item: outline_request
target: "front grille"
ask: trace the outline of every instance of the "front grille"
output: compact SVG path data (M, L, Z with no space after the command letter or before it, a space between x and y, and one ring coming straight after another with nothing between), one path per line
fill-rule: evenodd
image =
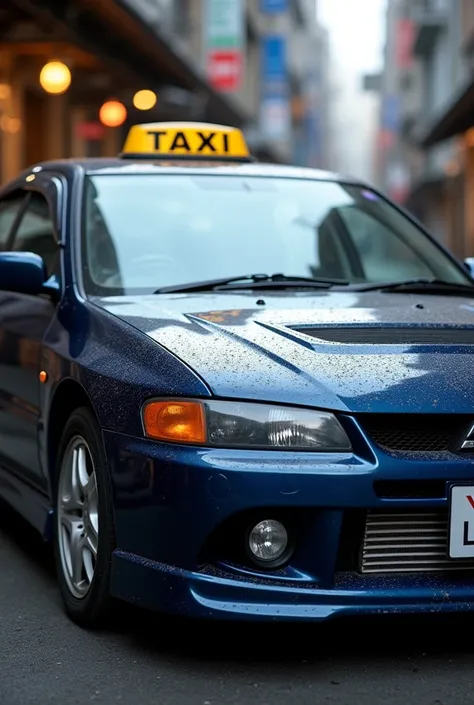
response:
M472 416L464 415L436 415L414 414L363 414L357 417L362 427L370 438L379 446L387 451L414 452L459 452L459 448L462 441L466 436L474 420Z
M440 499L446 497L447 487L446 481L442 480L380 480L374 482L374 491L377 496L384 499Z
M461 570L474 570L474 560L452 561L448 559L448 511L396 511L371 511L367 513L360 560L360 571L365 574L369 573L446 572Z

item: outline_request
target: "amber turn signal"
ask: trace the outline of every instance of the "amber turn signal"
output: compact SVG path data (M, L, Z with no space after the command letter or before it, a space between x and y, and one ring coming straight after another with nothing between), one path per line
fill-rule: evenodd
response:
M172 400L164 401L150 401L143 408L143 422L146 435L151 438L164 441L187 443L205 443L207 435L205 418L203 406L199 402Z

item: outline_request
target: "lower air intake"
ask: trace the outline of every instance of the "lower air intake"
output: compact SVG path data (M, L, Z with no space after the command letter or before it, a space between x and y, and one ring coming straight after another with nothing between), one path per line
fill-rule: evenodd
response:
M369 511L366 518L360 566L361 573L380 573L378 574L417 572L449 572L459 570L474 570L474 560L452 561L448 559L448 517L446 511L389 511L381 512Z

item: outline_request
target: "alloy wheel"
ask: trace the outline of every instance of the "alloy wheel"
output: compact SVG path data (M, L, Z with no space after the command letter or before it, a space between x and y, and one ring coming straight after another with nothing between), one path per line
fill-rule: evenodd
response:
M69 590L74 598L81 599L87 595L91 587L94 576L97 558L99 531L97 480L93 458L89 446L82 436L74 436L68 445L64 454L60 469L57 509L57 536L61 567Z

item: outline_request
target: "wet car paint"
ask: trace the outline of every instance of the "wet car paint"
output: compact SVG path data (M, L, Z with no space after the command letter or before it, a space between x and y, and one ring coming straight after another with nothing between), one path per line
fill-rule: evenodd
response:
M256 295L229 294L157 296L96 300L96 304L135 327L176 355L204 379L215 396L307 405L339 411L417 413L472 413L471 374L471 346L447 345L366 344L332 343L305 335L305 327L375 326L384 327L468 327L474 324L474 300L458 298L377 293L365 294L330 292L317 295L265 295L265 307L256 305Z
M357 413L457 413L472 416L471 345L379 345L330 343L308 335L304 328L354 326L474 329L474 300L455 297L345 292L240 292L85 299L76 280L73 245L80 225L78 200L66 209L69 219L64 232L64 289L61 301L37 351L49 380L39 387L38 407L25 409L37 419L39 471L27 481L15 467L0 469L0 492L49 539L51 535L55 411L79 386L101 425L113 485L118 547L113 556L112 592L121 598L150 607L203 617L317 619L349 612L468 610L472 607L472 580L421 575L386 578L359 575L338 570L338 551L345 509L380 507L447 507L450 481L473 481L472 461L469 457L419 456L416 461L389 456L373 445L358 422ZM145 400L154 396L237 398L308 406L336 411L353 443L353 453L345 455L264 451L235 451L165 445L144 439L140 411ZM298 550L290 565L272 575L224 560L211 564L202 553L208 537L233 515L249 511L255 516L295 510L304 526ZM378 496L373 485L377 479L441 481L441 492L413 500ZM23 439L14 389L0 399L4 414L16 404L12 430ZM30 369L19 348L10 347L6 373L12 368ZM30 312L30 297L14 296L19 321ZM69 175L72 195L81 178L71 165ZM4 339L0 344L2 363L6 347Z

